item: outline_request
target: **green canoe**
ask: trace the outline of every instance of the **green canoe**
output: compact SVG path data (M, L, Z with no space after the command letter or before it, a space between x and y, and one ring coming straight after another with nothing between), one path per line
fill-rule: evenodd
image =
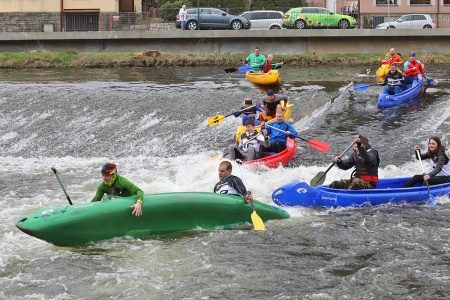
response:
M219 194L199 192L185 193L175 193L151 194L144 196L143 214L140 218L133 215L131 206L137 201L135 196L72 205L44 208L16 222L16 226L25 233L58 246L74 246L124 236L131 236L137 238L162 235L184 230L200 229L228 228L245 223L252 223L251 216L253 211L250 204L246 204L241 197ZM284 219L289 218L289 214L284 210L253 200L255 210L264 222L271 219Z

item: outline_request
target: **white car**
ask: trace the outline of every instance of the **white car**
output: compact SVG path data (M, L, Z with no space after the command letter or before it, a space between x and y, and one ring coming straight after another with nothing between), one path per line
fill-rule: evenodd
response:
M382 23L377 25L375 29L385 29L406 28L418 29L425 28L436 28L435 22L430 15L426 14L410 14L402 16L395 21Z
M279 11L265 10L261 10L257 11L248 11L241 14L240 16L245 18L251 22L251 29L282 29L282 20L283 12Z

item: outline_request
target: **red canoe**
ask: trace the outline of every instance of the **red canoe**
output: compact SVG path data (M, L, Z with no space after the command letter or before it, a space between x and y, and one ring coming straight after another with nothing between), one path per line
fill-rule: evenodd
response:
M296 145L296 141L297 140L288 138L287 143L287 148L281 152L273 155L269 155L259 159L255 160L248 161L244 161L243 164L249 164L253 165L262 164L270 168L277 168L280 164L283 165L287 164L296 154L297 150Z

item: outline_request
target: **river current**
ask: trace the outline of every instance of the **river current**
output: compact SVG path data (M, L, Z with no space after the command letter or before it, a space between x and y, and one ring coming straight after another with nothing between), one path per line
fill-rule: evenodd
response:
M226 74L222 68L201 67L177 68L160 67L155 69L29 70L0 70L0 157L2 165L0 176L0 299L379 299L450 299L450 230L448 226L450 198L437 197L437 209L430 209L427 204L384 205L375 207L334 209L285 208L291 215L290 219L266 222L266 231L253 231L251 224L231 230L197 230L141 240L124 237L73 248L57 247L24 234L14 226L17 220L41 208L68 204L66 199L50 167L55 167L73 203L90 202L101 179L100 168L106 162L116 162L120 173L142 188L145 193L196 191L210 191L218 180L217 161L210 159L234 141L235 129L241 120L230 116L217 126L209 127L206 119L218 114L226 115L238 109L248 96L259 102L266 88L253 85L239 73ZM438 135L446 146L450 146L450 68L426 67L427 75L438 81L436 86L427 88L421 100L390 109L377 109L377 97L382 88L376 85L374 76L362 75L367 66L302 68L287 66L281 69L283 83L274 89L288 96L293 105L291 122L302 138L323 140L331 145L330 152L324 153L314 150L307 143L298 141L298 155L285 167L256 170L243 166L247 183L256 200L273 205L270 194L278 187L295 179L309 182L319 171L324 171L351 141L351 132L365 134L381 156L380 177L396 177L422 173L420 165L414 158L413 146L417 144L426 149L428 137ZM327 173L326 182L350 176L350 172L334 168ZM372 84L366 91L355 92L352 86L359 83Z

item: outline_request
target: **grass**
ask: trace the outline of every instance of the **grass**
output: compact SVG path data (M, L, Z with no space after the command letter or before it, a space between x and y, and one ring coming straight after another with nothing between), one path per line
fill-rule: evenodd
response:
M0 53L0 69L9 69L80 68L112 68L135 67L178 66L231 66L235 67L243 64L244 60L249 54L221 54L211 53L207 54L187 53L161 53L157 56L146 56L141 53L129 52L109 52L78 54L74 51L55 52L45 51L40 52L20 53ZM374 65L378 63L377 60L383 56L375 54L297 54L293 55L276 55L275 61L285 61L288 65L299 66L308 66L331 65L335 66L344 65ZM436 54L423 54L417 53L417 57L423 64L435 64L450 65L450 55Z

